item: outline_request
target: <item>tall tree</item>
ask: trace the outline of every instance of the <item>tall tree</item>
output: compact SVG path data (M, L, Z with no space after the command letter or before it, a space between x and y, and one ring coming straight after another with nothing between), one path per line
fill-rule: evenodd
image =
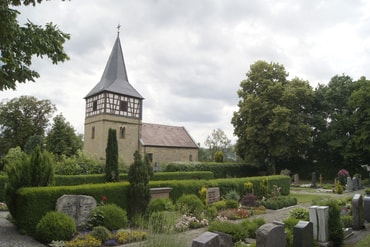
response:
M129 209L130 217L134 217L136 215L142 215L144 214L149 203L151 198L149 183L150 179L153 175L153 170L150 164L149 160L147 156L145 156L143 161L142 157L137 150L134 154L134 161L131 165L129 169L128 175L128 179L130 184L129 191L129 197L130 205Z
M105 167L106 181L109 182L115 182L119 181L118 157L118 147L116 131L117 130L109 128L108 133L108 138L106 150L106 163Z
M209 150L209 152L211 159L214 158L215 153L218 152L222 152L223 155L227 153L230 147L231 141L227 136L223 130L219 129L216 129L212 131L211 135L208 135L208 136L205 142L205 146L207 146Z
M6 154L10 148L19 146L23 151L25 145L30 137L35 135L44 136L45 130L49 123L49 119L57 108L48 100L39 100L31 96L21 96L21 97L13 99L6 103L0 103L0 155Z
M296 78L291 81L286 80L288 75L283 66L277 63L268 63L264 61L258 61L251 65L246 79L241 82L238 94L240 100L238 104L239 110L235 112L231 122L234 126L234 133L238 138L236 146L236 152L244 160L269 168L272 173L276 173L276 164L293 157L306 155L307 149L310 143L310 135L311 130L308 121L312 95L313 91L308 82Z
M21 13L11 6L30 5L35 5L43 0L1 0L0 3L0 87L0 91L16 88L16 82L23 83L27 81L33 81L40 76L38 73L30 68L33 56L41 57L46 56L50 58L53 64L57 64L59 62L63 62L69 59L63 48L64 42L70 38L69 34L64 33L59 30L57 26L51 23L47 23L44 28L29 21L24 26L20 26L17 20L17 16Z
M69 157L75 155L79 149L82 149L82 135L76 135L75 131L73 127L70 123L66 121L62 114L58 114L60 115L55 116L53 120L53 124L51 129L48 133L46 139L46 147L49 152L59 155L65 155Z

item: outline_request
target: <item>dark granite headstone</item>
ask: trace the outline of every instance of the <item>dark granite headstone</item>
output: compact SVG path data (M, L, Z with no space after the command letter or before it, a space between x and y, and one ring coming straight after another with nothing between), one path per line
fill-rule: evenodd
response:
M293 231L293 246L296 247L312 247L313 245L313 223L311 222L303 221L299 221L297 225L294 226Z
M258 228L256 234L256 247L285 247L286 245L286 236L284 230L284 225L279 225L271 223L267 223Z
M312 178L311 187L313 188L317 188L317 184L316 173L314 172L312 172Z
M205 232L198 237L194 239L192 243L192 247L220 247L218 246L227 247L232 247L233 245L231 236L223 233Z

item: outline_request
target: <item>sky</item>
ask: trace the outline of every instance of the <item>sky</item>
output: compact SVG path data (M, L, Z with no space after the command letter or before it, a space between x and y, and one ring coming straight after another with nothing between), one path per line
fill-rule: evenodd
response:
M56 114L62 114L78 133L84 133L85 96L100 80L117 35L117 25L121 25L120 36L129 81L145 99L143 105L143 122L180 126L184 126L196 142L203 146L206 139L215 129L222 129L232 142L236 142L231 121L234 112L238 110L237 104L239 100L237 92L251 65L259 60L283 64L289 75L289 79L296 77L309 81L313 89L319 84L327 84L334 75L346 74L356 80L363 76L370 77L370 2L365 0L182 0L79 0L63 1L51 0L37 5L17 8L21 13L18 19L20 26L28 20L40 26L50 22L57 25L61 31L71 34L71 39L66 42L65 49L71 60L54 66L48 58L34 58L32 68L42 76L35 81L17 85L17 90L0 91L0 101L4 102L23 95L31 95L39 99L49 99L57 108Z

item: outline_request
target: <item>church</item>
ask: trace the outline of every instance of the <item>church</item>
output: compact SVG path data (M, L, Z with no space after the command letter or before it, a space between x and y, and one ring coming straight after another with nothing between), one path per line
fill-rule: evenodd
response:
M147 154L153 165L158 165L178 161L198 161L198 146L184 127L161 124L142 123L143 111L143 96L129 83L124 58L118 31L118 34L101 79L90 91L84 98L86 102L85 112L84 135L84 151L89 154L94 155L103 160L105 159L105 150L107 145L108 131L111 128L116 130L119 156L126 164L130 165L133 161L133 155L135 151L139 151L143 156Z

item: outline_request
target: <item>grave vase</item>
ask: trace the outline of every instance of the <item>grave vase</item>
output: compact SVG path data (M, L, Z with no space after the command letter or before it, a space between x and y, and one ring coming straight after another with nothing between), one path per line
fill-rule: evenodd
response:
M370 193L366 193L364 197L364 216L366 221L369 222L370 222Z

